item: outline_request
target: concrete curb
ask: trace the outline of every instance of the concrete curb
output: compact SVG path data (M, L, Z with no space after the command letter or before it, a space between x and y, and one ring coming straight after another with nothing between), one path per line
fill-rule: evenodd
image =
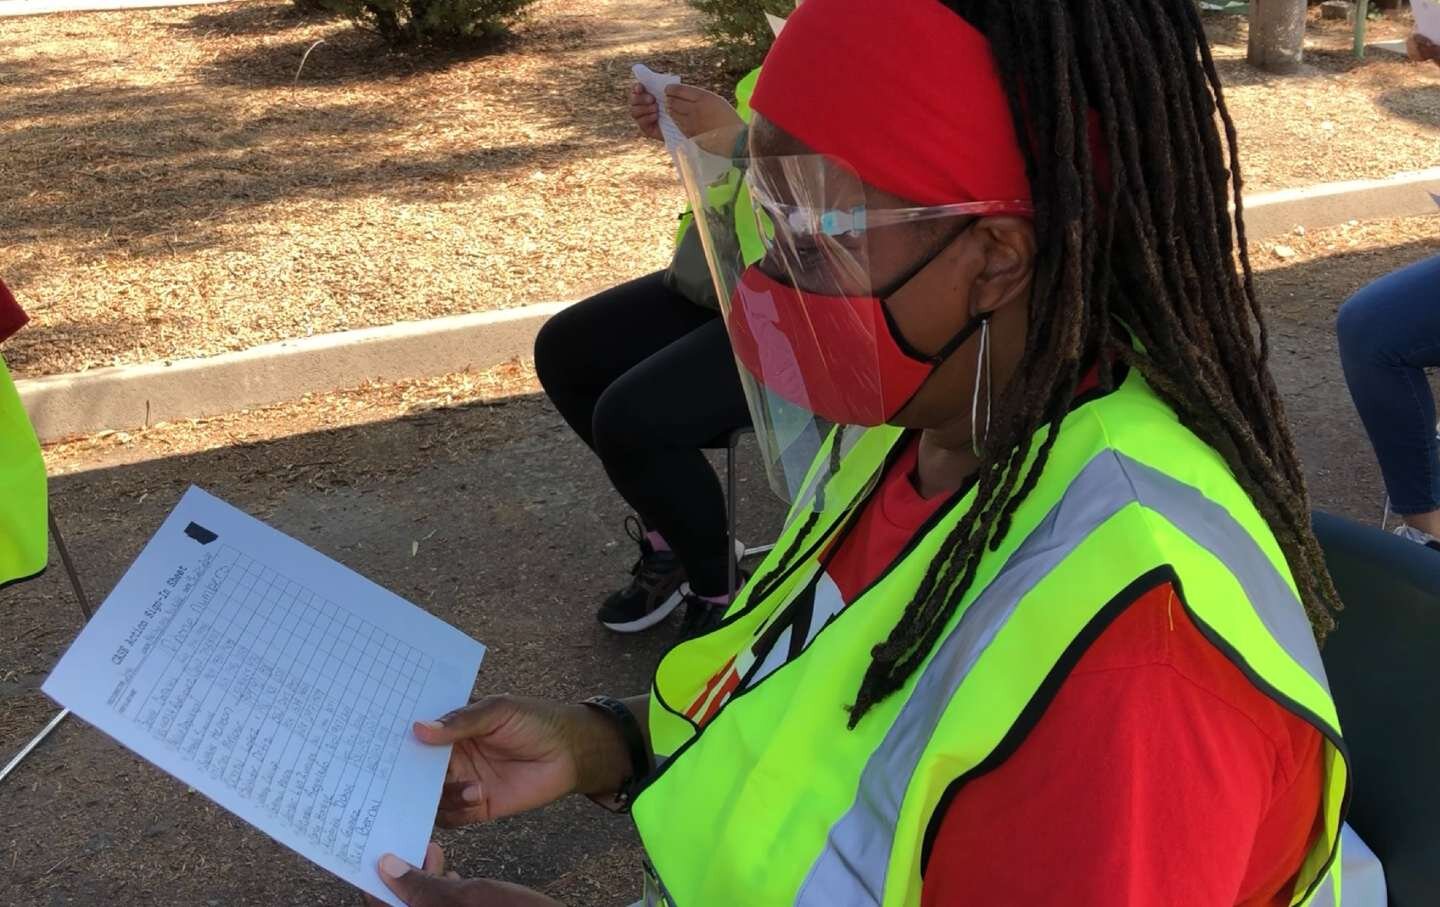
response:
M231 1L227 0L0 0L0 18L71 12L89 12L150 9L200 5L211 5Z
M356 386L371 380L394 381L489 368L515 357L531 355L536 331L551 316L570 304L562 302L369 328L274 343L212 357L114 367L15 382L40 440L48 442L109 429L134 429L158 422L204 417L298 398L304 394Z
M1357 220L1418 216L1440 212L1440 166L1421 171L1398 174L1387 179L1347 181L1248 196L1245 203L1245 218L1248 236L1252 239L1261 239L1291 232L1298 226L1313 230Z
M369 380L392 381L491 367L513 357L531 355L535 334L544 321L570 303L548 303L516 309L411 322L286 341L207 358L98 369L81 373L17 381L17 386L41 439L47 442L108 429L133 429L157 422L201 417L298 398L304 394L357 386ZM1440 171L1439 167L1380 180L1343 182L1251 196L1246 203L1247 233L1253 241L1290 233L1299 225L1311 230L1359 219L1425 215L1440 211Z

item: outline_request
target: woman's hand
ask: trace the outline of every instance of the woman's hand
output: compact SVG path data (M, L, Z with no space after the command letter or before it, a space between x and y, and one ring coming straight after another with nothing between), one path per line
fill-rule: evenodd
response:
M1420 61L1428 60L1440 65L1440 46L1426 36L1416 32L1411 35L1407 42L1407 52L1411 60Z
M689 138L727 128L733 128L743 124L737 111L722 97L712 92L689 85L677 84L666 88L667 106L672 119L680 130Z
M662 140L659 125L659 110L656 98L637 81L631 85L629 101L629 111L641 134L646 137L655 140Z
M572 793L603 795L615 792L630 773L629 755L622 734L607 717L587 706L508 696L483 698L434 722L418 722L414 733L422 742L434 745L454 744L437 815L438 826L454 827L511 816L552 802Z
M428 846L423 869L416 869L397 857L388 854L381 858L378 868L381 878L400 900L410 907L560 907L559 902L532 890L502 882L487 880L462 880L457 873L444 871L444 855L439 846L433 843ZM384 907L379 901L367 895L363 899L367 907Z

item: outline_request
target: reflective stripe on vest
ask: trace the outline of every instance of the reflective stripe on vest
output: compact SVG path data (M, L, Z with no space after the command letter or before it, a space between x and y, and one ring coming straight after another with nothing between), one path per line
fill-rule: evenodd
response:
M913 729L933 727L978 658L1007 621L1025 593L1122 507L1137 502L1165 518L1231 568L1269 631L1322 689L1329 690L1310 626L1283 577L1246 532L1224 510L1192 488L1118 452L1106 451L1091 461L964 615L921 674L915 689L864 770L853 806L831 830L794 903L802 905L881 904L884 882L904 794L929 740L916 736Z
M2 358L0 358L0 586L38 574L45 568L48 556L48 539L46 519L47 491L44 461L35 434Z
M1071 660L1136 593L1168 578L1194 623L1259 689L1321 731L1326 741L1323 832L1307 855L1293 903L1336 906L1338 833L1350 786L1335 713L1313 638L1278 545L1218 454L1194 437L1134 373L1115 392L1077 408L1066 418L1039 482L1015 512L1010 533L982 559L973 584L936 646L901 690L875 706L852 732L844 722L874 645L885 638L974 494L948 502L883 575L765 678L741 685L702 728L684 716L719 670L775 625L824 578L820 555L842 534L900 444L900 430L885 427L860 436L824 490L831 504L795 552L804 514L798 513L757 575L768 574L782 558L791 567L762 601L748 588L717 631L673 649L657 669L651 704L651 740L661 768L631 805L634 817L669 902L686 907L723 903L915 906L920 898L923 841L944 795L1044 712L1050 673Z

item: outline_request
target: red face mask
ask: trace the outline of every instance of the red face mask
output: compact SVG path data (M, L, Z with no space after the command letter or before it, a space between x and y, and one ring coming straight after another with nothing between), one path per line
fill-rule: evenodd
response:
M751 266L743 273L734 292L727 324L736 356L756 380L776 395L833 423L861 426L885 425L910 401L933 371L981 327L986 316L973 319L935 356L924 356L908 344L895 326L881 297L826 296L792 287Z

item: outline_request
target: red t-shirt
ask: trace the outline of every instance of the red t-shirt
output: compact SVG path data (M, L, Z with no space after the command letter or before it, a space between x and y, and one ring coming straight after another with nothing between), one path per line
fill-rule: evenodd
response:
M1288 904L1295 876L1321 819L1322 753L1320 733L1261 693L1196 629L1168 583L1163 582L1128 605L1087 649L1017 750L994 769L964 784L945 808L924 873L923 907L1010 905L1084 907L1268 907ZM887 567L945 498L921 499L911 479L919 453L913 442L889 473L827 569L847 602Z

